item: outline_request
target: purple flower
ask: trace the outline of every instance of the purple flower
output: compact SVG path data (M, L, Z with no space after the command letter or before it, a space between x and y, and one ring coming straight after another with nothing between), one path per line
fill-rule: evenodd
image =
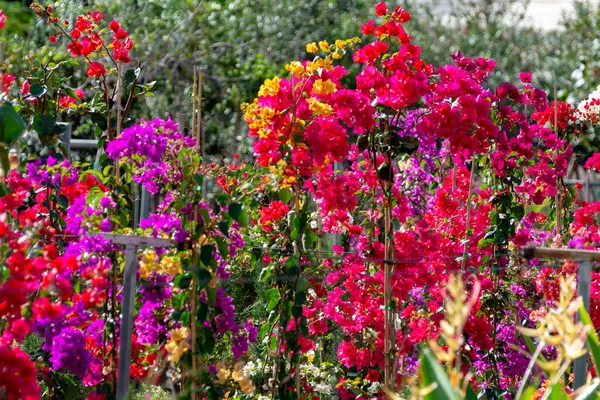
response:
M83 332L71 327L63 329L58 336L54 338L51 353L50 361L54 370L65 369L70 373L82 378L86 375L89 366L91 361L91 354L85 348L86 338Z
M244 325L244 329L245 329L248 335L248 339L250 343L255 343L257 342L258 328L254 326L251 322L247 321Z

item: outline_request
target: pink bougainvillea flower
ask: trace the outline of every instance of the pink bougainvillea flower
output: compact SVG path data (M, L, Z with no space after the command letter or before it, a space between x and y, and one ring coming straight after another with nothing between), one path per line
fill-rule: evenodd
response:
M77 97L81 100L85 97L85 91L81 89L77 89L74 91Z
M521 82L526 83L528 83L527 84L532 82L532 77L533 73L531 72L521 72L520 74L520 78Z
M0 10L0 29L3 29L5 26L5 22L7 18L8 17L4 14L3 10Z
M384 16L386 15L388 10L386 5L385 2L381 2L376 5L376 14L379 16Z

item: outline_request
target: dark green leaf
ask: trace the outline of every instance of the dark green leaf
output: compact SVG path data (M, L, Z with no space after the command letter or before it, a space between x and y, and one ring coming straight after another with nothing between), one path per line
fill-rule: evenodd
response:
M200 302L198 306L197 313L197 324L201 324L205 321L208 314L208 304L204 303L205 302Z
M47 136L51 134L54 128L55 120L54 116L47 114L42 115L35 115L33 121L32 128L41 136Z
M234 220L238 221L238 219L242 211L242 205L238 203L233 203L229 205L229 214Z
M223 238L219 236L215 236L214 238L217 244L218 249L221 256L221 257L225 259L229 257L228 245L227 244Z
M30 86L30 95L36 97L38 97L44 95L47 91L47 90L44 86L37 83L35 83Z
M212 273L206 269L204 268L200 268L198 272L198 286L201 290L202 289L208 286L208 285L212 279Z
M200 258L203 265L207 267L214 264L215 261L214 256L215 247L211 245L204 245L201 247L200 254Z
M214 288L208 287L206 289L207 297L209 304L211 307L213 306L216 300L216 291Z
M25 128L25 124L19 115L10 103L5 103L0 109L0 142L7 144L10 144L16 140L22 133Z

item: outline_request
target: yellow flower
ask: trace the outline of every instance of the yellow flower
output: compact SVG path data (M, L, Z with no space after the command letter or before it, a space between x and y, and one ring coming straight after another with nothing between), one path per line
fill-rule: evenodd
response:
M319 42L319 48L324 52L329 52L330 50L330 46L327 41L324 40Z
M335 46L340 49L342 49L346 46L346 42L342 40L338 39L335 42Z
M315 42L313 42L306 45L306 52L311 53L316 53L318 50L317 46Z
M140 274L141 278L147 278L150 273L158 267L158 256L153 249L146 249L142 254L140 262Z
M171 332L171 339L177 342L181 341L189 336L189 329L186 327L181 327L183 328L176 329L172 331Z
M268 121L272 120L275 115L275 110L269 107L265 107L261 109L261 118L266 121Z
M165 274L174 276L182 272L181 263L170 256L167 256L162 259L160 263L160 272Z
M333 62L331 58L323 58L325 59L320 59L315 62L317 67L318 68L322 68L326 70L332 70L333 68Z
M331 54L332 59L341 59L342 57L342 55L337 52L335 52Z
M337 91L336 85L330 80L329 79L325 81L321 80L322 79L317 79L314 83L313 87L312 89L314 93L319 94L329 94L333 93Z
M301 63L297 61L294 61L287 65L286 66L286 70L290 72L292 75L301 76L305 75L305 71L304 67Z
M260 96L272 96L276 95L279 91L280 87L280 79L279 77L275 77L272 79L266 79L264 83L261 87L258 94Z
M333 110L331 106L327 104L319 102L316 98L310 98L306 100L309 104L309 109L316 113L316 114L324 116L328 116L332 114Z

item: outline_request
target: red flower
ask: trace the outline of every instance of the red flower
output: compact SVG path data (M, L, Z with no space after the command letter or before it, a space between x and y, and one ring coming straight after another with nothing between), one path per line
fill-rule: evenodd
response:
M81 35L81 32L79 30L75 29L71 32L71 36L75 39L79 39Z
M372 382L378 382L380 379L380 373L376 370L370 370L367 374L365 378L365 380Z
M15 76L8 74L4 74L3 77L0 73L0 76L2 76L2 90L4 93L8 93L8 88L12 85L16 78Z
M91 77L99 77L105 75L107 71L106 70L102 63L96 62L92 62L89 67L87 71L87 75Z
M386 15L388 10L386 5L385 2L381 2L377 4L375 10L376 8L376 14L379 16L384 16Z
M373 20L370 20L369 22L362 25L361 28L362 33L366 35L370 35L374 33L375 29Z
M119 40L123 40L123 39L127 38L128 34L128 32L123 29L118 29L115 33L115 38Z
M92 15L92 17L95 22L99 22L102 18L102 12L98 11L95 11Z
M75 100L73 97L69 96L64 96L59 98L59 106L63 108L67 108L75 102Z
M77 89L74 91L80 101L81 100L85 97L85 91L81 89Z
M55 43L57 40L56 36L53 35L49 37L49 42L51 43Z
M116 32L120 29L120 25L117 21L113 20L109 25L110 30L114 32Z

